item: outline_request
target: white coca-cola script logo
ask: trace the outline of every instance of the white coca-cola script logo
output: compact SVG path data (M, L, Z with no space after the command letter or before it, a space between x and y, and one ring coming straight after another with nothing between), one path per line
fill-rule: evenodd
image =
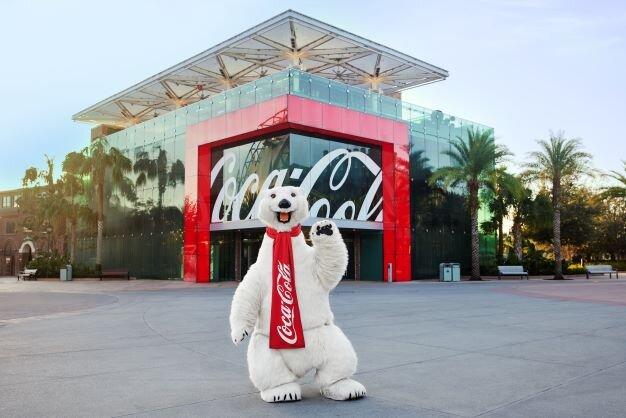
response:
M339 191L345 183L350 173L354 160L358 160L372 175L373 179L359 209L353 200L342 202L337 208L332 208L329 200L323 197L311 203L310 216L337 219L346 219L363 221L372 220L382 223L382 197L376 198L382 182L382 172L380 166L366 154L360 151L352 151L345 149L336 149L329 152L315 164L301 181L299 185L304 195L308 197L311 191L315 189L317 183L324 170L337 160L330 174L329 185L331 192ZM260 194L271 186L275 187L282 186L288 173L288 169L272 170L261 185L258 173L252 173L239 185L235 171L237 164L237 157L235 153L224 149L224 154L214 165L211 172L211 188L222 169L224 182L213 204L211 223L257 219L259 199ZM256 194L257 198L248 213L241 213L246 196L251 196L248 192ZM301 168L294 168L288 177L292 180L300 180L303 174ZM346 170L340 170L344 165Z
M291 271L289 266L277 260L277 269L278 273L276 282L277 292L281 300L280 307L282 325L277 325L277 331L282 340L288 344L292 345L299 339L293 324L294 316L294 303Z

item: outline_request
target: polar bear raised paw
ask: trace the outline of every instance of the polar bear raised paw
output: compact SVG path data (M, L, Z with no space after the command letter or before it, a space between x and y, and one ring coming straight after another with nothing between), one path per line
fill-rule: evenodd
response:
M337 227L333 221L327 220L323 220L315 223L311 228L310 237L313 242L319 242L327 240L337 241L336 240L341 239L341 235Z
M293 382L277 386L277 387L265 390L260 393L261 397L264 401L269 403L286 402L290 402L297 401L301 400L301 389L298 383Z
M320 389L321 394L327 398L339 401L352 400L364 397L366 393L365 387L360 383L354 380L346 378L338 381L326 387Z

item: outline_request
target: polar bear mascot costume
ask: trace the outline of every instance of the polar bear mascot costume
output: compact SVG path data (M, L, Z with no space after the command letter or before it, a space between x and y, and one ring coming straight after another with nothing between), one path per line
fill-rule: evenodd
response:
M250 335L247 357L250 378L265 402L297 401L301 399L301 387L296 381L312 369L316 370L315 379L323 396L336 400L345 400L363 397L366 391L363 385L351 379L357 367L357 357L349 340L333 322L334 317L329 304L329 293L340 281L346 269L348 260L347 250L337 227L332 221L324 220L314 224L309 232L313 247L306 243L299 223L308 217L308 202L298 187L278 187L265 191L260 204L258 215L267 227L256 261L250 268L234 294L230 315L231 337L236 346Z

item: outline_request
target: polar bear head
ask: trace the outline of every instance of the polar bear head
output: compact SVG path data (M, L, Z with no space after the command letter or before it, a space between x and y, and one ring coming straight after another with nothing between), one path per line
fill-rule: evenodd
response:
M271 188L265 191L259 205L258 217L266 225L279 231L288 231L293 227L297 225L309 215L309 209L307 200L300 188L291 186Z

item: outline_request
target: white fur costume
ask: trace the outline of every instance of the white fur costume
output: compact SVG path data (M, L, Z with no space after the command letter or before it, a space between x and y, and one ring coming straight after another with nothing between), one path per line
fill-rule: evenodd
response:
M332 221L325 220L316 223L311 229L310 236L314 247L307 244L302 233L291 239L292 243L297 295L306 347L302 349L285 349L277 350L269 348L269 328L271 311L272 281L273 240L265 233L255 264L251 266L235 293L230 312L231 337L236 345L251 334L247 356L250 378L255 387L260 390L262 399L268 402L288 401L301 399L300 385L295 381L311 370L316 369L315 381L319 384L322 395L337 400L355 399L365 395L365 387L350 378L356 370L357 358L351 343L343 333L333 322L334 317L329 305L329 292L338 284L347 267L348 257L346 247L336 226ZM293 187L281 187L268 190L260 203L259 218L267 225L279 231L288 231L308 216L308 204L300 189ZM280 222L279 217L280 212L290 212L289 220Z

